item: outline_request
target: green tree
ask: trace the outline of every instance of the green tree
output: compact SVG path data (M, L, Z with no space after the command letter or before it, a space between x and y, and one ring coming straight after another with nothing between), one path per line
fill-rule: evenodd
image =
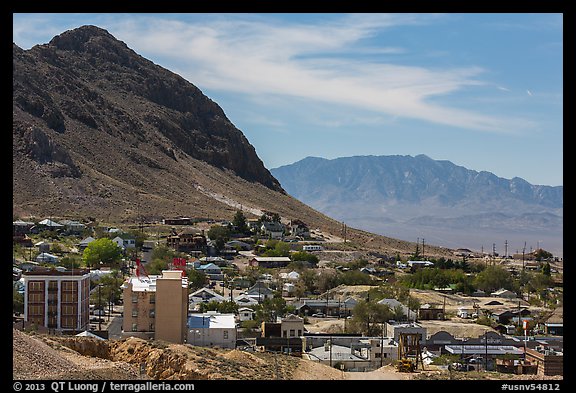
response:
M210 228L207 234L209 238L213 241L216 248L219 251L223 249L225 244L230 238L230 231L227 227L216 225Z
M235 215L232 222L233 226L235 227L237 232L243 234L247 234L250 232L247 223L246 218L243 213L242 211L238 210Z
M378 336L382 334L382 325L394 317L394 313L387 304L380 304L370 301L362 300L357 303L353 310L353 315L348 326L348 331L352 332L361 333L366 336Z
M188 282L189 288L190 288L194 290L202 288L209 283L209 279L207 275L203 272L195 269L191 269L188 273Z
M492 292L502 288L510 290L514 290L513 280L511 274L504 268L500 266L488 266L481 272L477 274L474 283L476 287L485 291L486 292Z
M122 255L122 250L117 244L110 239L106 238L100 238L89 243L83 253L82 259L84 264L88 267L93 267L103 265L115 268L119 267L120 262Z

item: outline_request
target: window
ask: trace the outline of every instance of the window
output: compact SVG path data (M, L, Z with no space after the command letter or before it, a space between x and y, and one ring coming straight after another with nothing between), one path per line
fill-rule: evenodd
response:
M137 329L137 325L138 324L134 323L132 325L132 331L134 332L138 331Z
M155 316L155 310L153 309L152 308L149 312L149 316L150 318L154 318Z
M290 337L295 337L295 331L294 329L290 329Z
M132 310L132 317L138 317L138 310Z
M150 295L149 302L151 304L155 304L155 293L151 293Z
M132 303L137 303L138 301L138 295L137 293L133 293L131 297L132 301Z
M223 332L223 337L224 339L228 339L228 332L229 331L225 330Z

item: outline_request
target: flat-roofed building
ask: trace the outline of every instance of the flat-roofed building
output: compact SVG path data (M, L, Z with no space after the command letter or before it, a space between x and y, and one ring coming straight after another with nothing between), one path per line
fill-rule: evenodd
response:
M89 317L90 275L88 270L80 269L61 271L53 269L36 269L32 271L22 273L24 284L24 320L29 323L63 332L67 331L78 332L88 329L89 324Z
M187 277L183 277L181 270L164 270L161 275L142 277L131 277L123 284L124 297L123 335L157 339L177 343L184 343L186 336L186 319L188 312L188 298L187 294L188 282Z

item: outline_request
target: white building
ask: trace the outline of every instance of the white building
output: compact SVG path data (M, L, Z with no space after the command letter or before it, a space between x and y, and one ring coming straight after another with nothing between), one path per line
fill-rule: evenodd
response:
M243 307L238 309L238 320L241 322L248 320L253 320L254 318L255 311L252 309L248 307Z
M214 311L200 314L190 314L188 317L188 328L187 343L195 346L229 348L235 348L236 344L236 326L234 314L221 314Z

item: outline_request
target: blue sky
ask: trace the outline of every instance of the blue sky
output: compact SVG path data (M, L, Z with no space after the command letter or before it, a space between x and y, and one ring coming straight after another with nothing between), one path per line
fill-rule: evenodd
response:
M24 49L44 43L66 30L89 24L104 28L139 54L180 75L195 85L222 107L228 117L246 136L268 169L292 163L308 156L332 158L360 155L425 155L478 171L486 170L506 179L520 177L533 184L563 186L563 15L550 13L422 14L304 14L194 14L82 14L65 13L61 14L13 14L13 41Z

